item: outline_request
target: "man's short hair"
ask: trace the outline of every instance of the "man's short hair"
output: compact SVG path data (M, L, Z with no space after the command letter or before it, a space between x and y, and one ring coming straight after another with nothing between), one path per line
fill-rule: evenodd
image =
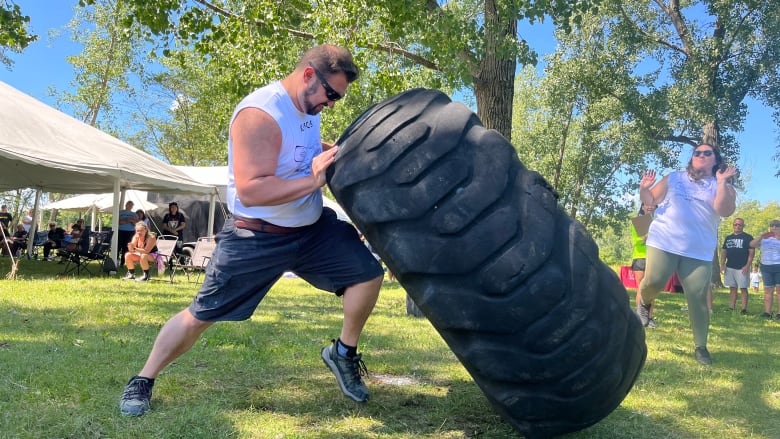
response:
M303 54L297 68L307 67L310 64L323 73L329 76L339 73L344 73L349 84L353 82L359 77L359 69L354 63L351 53L346 49L338 46L327 44L323 44L309 49Z

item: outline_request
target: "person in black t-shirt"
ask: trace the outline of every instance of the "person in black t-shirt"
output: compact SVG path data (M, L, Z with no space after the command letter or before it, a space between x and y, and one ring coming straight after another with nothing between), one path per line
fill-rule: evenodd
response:
M186 218L179 210L178 204L172 201L169 205L169 212L163 216L163 235L173 235L178 236L179 242L183 242L183 231L186 226Z
M721 271L724 275L724 285L728 286L730 290L730 310L734 310L736 305L737 292L737 288L740 288L741 296L742 314L747 314L748 298L748 289L750 277L750 269L754 256L754 249L750 247L750 243L754 238L743 231L746 222L741 218L735 218L733 222L733 227L734 233L727 236L723 243L720 258L720 263Z
M7 205L2 205L0 208L0 226L2 227L6 237L10 237L10 233L9 228L12 221L13 217L11 213L7 211Z

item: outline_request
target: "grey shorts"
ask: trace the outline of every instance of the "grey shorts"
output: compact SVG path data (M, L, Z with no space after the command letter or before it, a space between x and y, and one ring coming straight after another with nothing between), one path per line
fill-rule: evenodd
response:
M724 285L728 287L743 288L748 288L749 284L749 280L750 274L743 274L741 269L737 269L726 267L724 275Z
M638 259L633 259L631 267L632 272L633 271L639 271L643 272L645 271L646 263L646 259L644 258L636 258Z
M216 236L217 246L207 268L204 283L188 309L194 317L203 321L247 320L273 285L286 271L291 271L317 288L341 295L347 287L370 280L383 275L382 267L359 238L357 231L352 225L338 219L332 209L324 208L321 218L313 224L291 233L279 233L259 232L235 227L232 218L227 219L224 227Z

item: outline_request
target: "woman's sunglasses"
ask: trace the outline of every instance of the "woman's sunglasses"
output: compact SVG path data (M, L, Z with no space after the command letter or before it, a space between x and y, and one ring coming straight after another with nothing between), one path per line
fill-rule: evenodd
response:
M309 63L324 89L328 100L332 101L336 101L341 100L343 96L333 89L318 69L311 63Z
M700 157L698 156L704 155L705 157L709 157L713 155L713 151L711 150L697 150L693 152L693 156L696 157Z

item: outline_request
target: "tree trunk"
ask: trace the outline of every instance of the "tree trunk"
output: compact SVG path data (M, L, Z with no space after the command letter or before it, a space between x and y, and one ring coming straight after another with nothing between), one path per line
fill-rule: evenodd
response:
M703 132L702 143L708 144L720 148L720 138L719 127L718 122L714 121L705 124L703 128Z
M474 89L477 106L477 114L485 127L496 130L511 142L511 129L516 61L512 52L502 47L507 36L515 36L517 32L517 20L510 17L501 17L494 0L486 0L485 5L485 28L486 38L485 55L474 78Z
M702 143L711 145L720 148L720 136L718 123L714 121L705 124L703 127ZM717 246L713 258L713 266L711 278L711 283L717 288L723 288L724 286L721 277L720 264L719 262L718 249Z

